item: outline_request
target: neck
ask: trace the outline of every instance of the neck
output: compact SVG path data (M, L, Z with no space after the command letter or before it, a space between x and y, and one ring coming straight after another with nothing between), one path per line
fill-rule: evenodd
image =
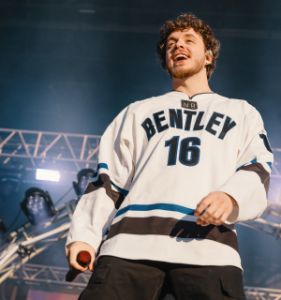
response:
M209 86L208 81L206 76L197 76L200 74L196 74L194 75L186 78L180 79L176 78L172 78L172 82L173 90L185 93L186 94L190 97L191 97L197 94L204 93L212 92Z

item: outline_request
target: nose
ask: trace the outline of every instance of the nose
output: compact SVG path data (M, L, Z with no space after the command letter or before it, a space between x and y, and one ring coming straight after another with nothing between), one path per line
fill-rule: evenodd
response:
M177 49L183 48L183 42L180 38L175 44Z

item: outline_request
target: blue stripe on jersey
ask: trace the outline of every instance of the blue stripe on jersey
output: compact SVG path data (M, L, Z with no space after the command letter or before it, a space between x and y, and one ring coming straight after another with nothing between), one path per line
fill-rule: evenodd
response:
M111 184L126 197L128 193L128 191L124 189L121 188L111 181Z
M270 169L272 169L272 163L271 162L267 162L268 166L269 164Z
M97 167L97 169L101 169L101 168L109 170L108 165L105 163L99 163Z
M253 164L256 163L257 163L257 159L255 158L251 161L249 162ZM246 163L244 164L238 168L237 168L236 172L240 170L241 168L247 164L249 163Z
M269 165L270 169L272 169L272 162L265 162ZM256 158L251 161L252 164L257 163L257 159ZM239 167L236 171L236 172L240 170L241 168L247 164L247 163Z
M251 161L252 164L257 163L257 159L256 158Z
M256 158L255 157L252 161L251 159L251 163L254 164L258 162Z
M97 166L97 170L94 172L93 177L94 179L98 174L98 170L104 168L102 169L106 169L109 170L108 165L105 163L99 163Z
M182 206L173 204L163 203L157 203L159 204L140 205L136 204L132 205L130 205L119 210L116 215L115 217L117 217L121 215L130 210L133 211L145 211L158 210L173 211L183 213L187 215L194 215L194 209L192 209Z

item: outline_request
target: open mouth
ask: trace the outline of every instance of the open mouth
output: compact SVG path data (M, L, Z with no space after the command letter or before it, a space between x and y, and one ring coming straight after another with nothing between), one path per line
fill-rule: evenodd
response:
M178 55L175 55L173 60L175 61L173 62L180 62L188 59L189 57L187 55L181 54L176 54Z

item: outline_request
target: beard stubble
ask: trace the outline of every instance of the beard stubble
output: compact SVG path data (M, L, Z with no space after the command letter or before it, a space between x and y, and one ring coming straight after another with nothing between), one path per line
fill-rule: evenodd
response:
M192 76L200 72L204 67L205 60L203 59L199 60L199 59L195 61L195 66L192 68L187 69L181 68L174 68L167 66L167 70L171 77L179 79L184 79Z

